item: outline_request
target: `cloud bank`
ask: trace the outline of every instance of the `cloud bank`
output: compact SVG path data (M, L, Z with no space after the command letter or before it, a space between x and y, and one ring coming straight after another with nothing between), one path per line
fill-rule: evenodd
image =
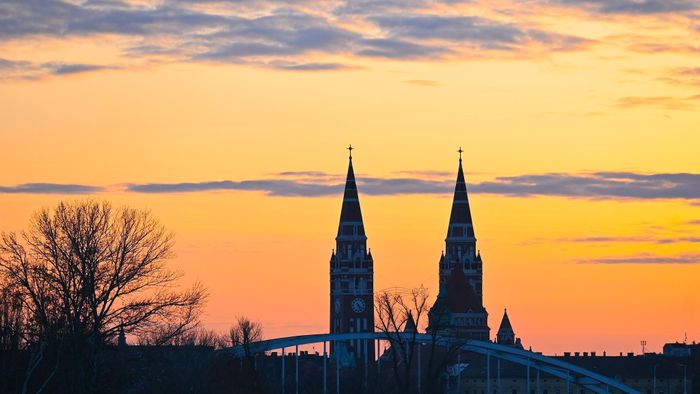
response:
M445 6L454 7L459 1L336 0L325 2L270 0L245 0L234 2L185 0L161 1L125 1L121 0L75 1L6 0L0 3L0 42L51 38L56 39L119 37L120 49L124 63L161 58L177 62L200 62L253 65L288 71L330 71L356 68L353 60L365 58L382 58L402 61L425 60L433 61L448 58L481 58L524 57L535 51L549 53L584 49L591 41L571 34L557 33L523 22L517 17L508 18L467 14L463 11L445 13ZM35 64L19 59L5 59L16 67L27 69L24 74L36 75L37 69L46 71L43 75L62 75L105 69L125 68L121 64L97 65L57 61L44 64ZM7 69L0 64L0 71L9 79Z
M700 174L686 173L670 173L648 174L628 172L596 172L587 174L577 174L557 173L530 175L523 175L508 177L499 177L492 181L481 182L471 187L472 192L522 196L537 195L594 198L664 199L700 199Z
M688 173L665 173L651 174L628 172L596 172L579 174L563 173L529 174L496 178L480 182L469 182L469 192L519 197L548 196L601 199L635 199L639 200L662 199L687 200L692 203L700 201L700 174ZM332 174L319 171L291 171L275 174L269 178L237 181L230 180L172 183L129 183L121 191L139 193L187 193L221 191L258 191L273 196L325 197L342 193L344 180L342 174ZM401 171L397 177L378 177L358 176L358 184L362 194L371 195L394 195L425 194L446 195L452 192L455 183L450 174L439 171L417 171ZM105 191L105 187L89 185L40 183L30 183L16 186L0 186L0 193L53 193L74 194L95 193Z

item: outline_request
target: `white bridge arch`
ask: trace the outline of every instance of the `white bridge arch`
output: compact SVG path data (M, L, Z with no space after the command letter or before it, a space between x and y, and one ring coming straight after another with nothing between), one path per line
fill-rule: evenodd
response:
M470 340L459 346L462 350L485 355L488 360L493 357L526 366L529 375L530 368L547 373L570 383L579 385L598 394L609 393L612 388L623 393L637 394L639 392L611 378L563 361L525 350L483 341ZM387 333L374 332L371 333L315 334L278 338L260 341L249 344L248 349L252 354L279 349L284 353L284 349L294 347L297 358L296 367L296 388L299 393L298 365L299 346L317 343L323 343L324 367L324 394L327 390L326 383L326 342L365 341L388 341L395 340L400 337L405 340L420 343L432 343L433 337L428 334L400 333ZM242 356L246 353L244 346L236 346L222 350L231 352L234 356ZM443 345L454 344L454 340L447 337L437 337L435 343L439 346ZM282 362L282 385L284 389L284 356ZM491 379L489 375L491 368L487 368L487 384L490 385ZM336 393L340 390L339 379L336 379ZM530 379L528 375L528 394L530 393ZM418 348L418 360L420 360L420 345ZM420 377L418 383L420 392Z

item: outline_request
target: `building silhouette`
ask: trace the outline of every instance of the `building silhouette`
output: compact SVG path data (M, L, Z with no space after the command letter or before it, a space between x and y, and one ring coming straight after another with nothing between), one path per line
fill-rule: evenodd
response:
M446 247L439 260L439 292L436 300L429 312L429 324L428 328L431 333L447 335L463 339L489 340L488 314L483 304L483 264L481 256L476 247L476 240L462 164L462 149L460 148L459 166L446 239Z
M352 146L349 146L350 155L341 212L336 241L336 247L330 259L330 333L374 332L374 324L373 257L367 247L367 242L354 173L352 158ZM331 355L340 357L346 364L365 358L374 359L374 347L366 341L358 341L345 342L331 345Z

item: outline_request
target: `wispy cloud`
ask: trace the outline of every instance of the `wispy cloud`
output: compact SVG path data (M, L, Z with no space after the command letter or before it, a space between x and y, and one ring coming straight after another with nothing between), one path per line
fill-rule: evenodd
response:
M331 184L315 182L275 179L263 180L202 182L194 183L169 183L131 184L127 186L127 191L142 193L183 193L209 191L239 190L252 191L259 191L271 196L323 197L342 193L344 183ZM448 192L451 185L445 182L429 180L406 178L362 178L359 182L362 194L371 195L440 194Z
M117 69L113 66L109 66L92 64L68 63L46 63L41 66L46 69L53 75L64 75L88 72L109 69Z
M342 70L355 69L359 68L350 65L338 63L298 63L282 61L274 61L268 64L273 68L281 70L296 71L335 71Z
M471 49L493 50L500 51L525 51L528 45L534 43L547 46L562 51L579 49L591 41L583 38L540 30L521 27L515 24L505 23L475 16L427 15L422 14L418 15L395 14L389 15L374 16L369 19L378 26L388 32L389 36L423 40L440 41L454 43L462 43Z
M410 0L341 0L324 3L305 1L267 0L248 0L229 2L182 0L162 2L131 2L116 0L84 1L50 1L7 0L0 3L0 41L42 39L48 37L60 40L91 37L118 36L130 38L119 43L124 62L164 57L176 62L210 62L230 64L243 64L298 72L347 70L355 68L346 61L358 58L386 58L400 61L473 58L478 48L480 58L530 54L533 47L541 54L582 49L591 40L573 35L549 31L542 27L525 26L515 17L506 20L482 15L444 14L437 11L444 1ZM51 75L62 75L110 68L89 64L70 64L58 61L46 67ZM30 68L37 65L19 63L14 66Z
M0 58L0 79L13 80L36 80L51 75L57 76L82 73L94 71L120 68L116 66L78 63L62 63L58 62L38 63L21 60L12 60Z
M698 10L700 6L697 1L693 0L557 0L563 4L574 5L580 7L585 7L593 11L605 14L619 14L642 15L678 13L683 13Z
M654 264L677 265L700 264L700 254L694 253L686 253L688 254L672 255L640 254L625 256L614 256L579 260L578 262L584 264L632 264L649 265Z
M679 68L675 68L668 71L661 77L657 79L671 83L675 85L684 86L700 86L700 67L681 67Z
M665 199L700 199L700 174L684 173L669 173L649 174L626 172L596 172L587 174L575 174L557 173L530 175L523 175L508 177L499 177L492 181L481 182L471 187L474 192L522 196L541 195L593 198Z
M339 194L342 190L342 184L332 185L306 183L287 180L257 180L241 181L239 182L226 180L224 181L181 183L160 183L132 184L128 185L126 190L131 192L146 193L185 193L209 191L243 190L246 191L260 191L273 196L295 196L318 197Z
M626 109L630 109L644 107L658 107L669 110L690 110L697 107L698 96L679 97L661 96L655 96L651 97L645 96L640 97L625 97L618 99L617 104L618 107Z
M480 182L469 182L468 188L471 193L481 193L520 197L547 196L600 199L678 199L693 203L700 200L700 174L688 173L663 173L651 174L628 172L597 172L576 174L564 173L529 174L499 177ZM319 171L290 171L275 174L267 178L235 181L231 180L166 183L127 183L120 191L146 193L187 193L217 191L258 191L273 196L295 196L320 197L341 194L344 182L344 175ZM448 194L454 190L454 173L426 170L405 170L392 177L375 177L360 175L357 181L363 195ZM0 186L0 193L49 193L53 192L88 193L108 190L101 186L69 184L32 183L15 186Z
M673 237L634 236L595 236L591 237L565 238L559 238L552 241L576 243L593 244L600 243L606 244L629 243L642 243L665 244L688 243L700 243L700 237L685 236Z
M0 186L0 194L64 194L68 195L73 194L90 194L104 191L104 188L97 186L74 184L39 183L27 183L13 186Z

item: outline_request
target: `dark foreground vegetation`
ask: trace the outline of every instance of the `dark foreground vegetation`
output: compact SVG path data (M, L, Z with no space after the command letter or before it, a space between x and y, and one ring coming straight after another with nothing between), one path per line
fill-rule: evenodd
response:
M214 349L218 347L244 344L262 338L260 324L241 318L226 336L200 329L199 318L206 299L205 289L199 283L185 289L179 286L180 274L169 269L166 263L172 255L173 236L147 212L88 200L60 204L52 209L42 209L33 216L27 230L21 233L3 233L0 239L0 392L15 393L69 392L74 393L115 392L216 392L217 381L227 385L240 374L249 374L247 363L239 362L238 369L224 368L231 360L220 358ZM127 339L140 346L126 347ZM217 379L219 369L227 371ZM245 391L246 385L236 385Z

